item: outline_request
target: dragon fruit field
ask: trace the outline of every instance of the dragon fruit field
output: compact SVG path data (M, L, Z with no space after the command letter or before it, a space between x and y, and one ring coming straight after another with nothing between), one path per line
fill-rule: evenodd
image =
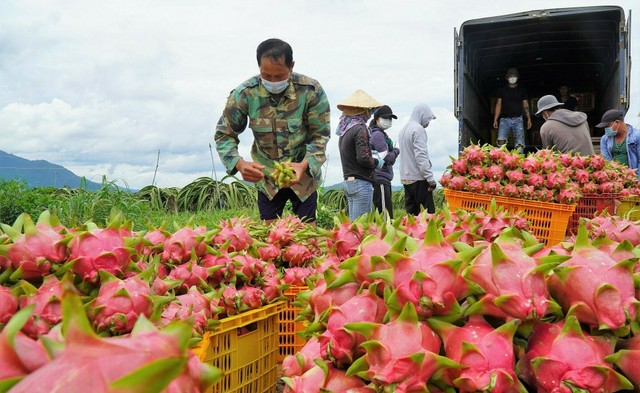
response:
M397 214L395 220L374 211L351 222L340 209L330 215L331 224L309 225L289 213L269 224L242 214L212 222L194 219L139 228L124 212L112 208L106 220L70 220L68 206L17 215L14 222L0 224L0 392L284 392L288 393L427 392L599 392L640 391L640 225L632 214L606 210L581 217L561 241L550 241L537 235L525 211L507 210L495 200L504 197L574 206L591 195L614 195L621 200L639 194L635 174L598 156L570 156L543 150L526 156L500 148L472 145L453 159L440 183L453 192L496 195L489 205L464 211L441 203L435 213ZM264 333L264 340L245 346L220 335L223 330L242 338ZM295 326L296 347L283 351L288 326ZM250 365L239 371L236 364L243 361ZM296 311L290 321L282 311ZM265 323L252 315L265 315Z

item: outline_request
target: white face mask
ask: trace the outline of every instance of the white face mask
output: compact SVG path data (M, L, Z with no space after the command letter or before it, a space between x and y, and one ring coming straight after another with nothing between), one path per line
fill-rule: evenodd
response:
M280 93L286 89L289 84L289 80L288 79L281 81L276 82L272 82L268 81L263 78L261 78L262 83L265 88L272 94L276 94Z
M518 80L518 78L513 76L508 78L508 82L511 84L515 84Z
M379 118L377 122L378 127L382 129L383 130L389 129L392 125L392 119L389 119Z

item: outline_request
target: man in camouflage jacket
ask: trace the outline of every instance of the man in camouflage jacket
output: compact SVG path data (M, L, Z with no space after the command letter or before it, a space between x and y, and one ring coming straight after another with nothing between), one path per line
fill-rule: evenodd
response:
M223 113L217 125L215 135L216 149L229 174L240 172L243 180L256 183L258 191L258 203L261 219L271 221L281 215L287 200L291 200L294 211L300 218L313 223L316 217L317 191L321 177L321 167L326 159L325 149L330 136L330 111L327 97L319 82L306 76L292 72L293 67L292 50L288 43L278 39L269 39L258 45L257 58L260 74L247 80L230 93ZM288 187L280 188L273 177L274 163L290 161L296 175ZM251 151L252 162L244 160L238 153L239 135L248 127L253 131L254 139Z

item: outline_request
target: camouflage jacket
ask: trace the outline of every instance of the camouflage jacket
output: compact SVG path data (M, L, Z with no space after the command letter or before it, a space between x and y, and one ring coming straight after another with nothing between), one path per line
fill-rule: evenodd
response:
M265 166L265 178L257 183L257 188L272 199L279 190L270 174L274 171L273 162L289 160L293 162L301 162L307 158L309 168L300 182L291 187L300 199L304 200L318 188L321 177L321 167L326 160L325 149L330 136L330 110L327 97L320 84L315 80L300 74L292 73L290 79L291 83L279 97L268 92L260 82L260 77L256 76L246 81L230 93L224 111L217 124L214 138L217 151L228 173L233 175L237 172L236 165L241 158L238 151L239 135L249 126L253 132L254 140L251 151L252 160Z

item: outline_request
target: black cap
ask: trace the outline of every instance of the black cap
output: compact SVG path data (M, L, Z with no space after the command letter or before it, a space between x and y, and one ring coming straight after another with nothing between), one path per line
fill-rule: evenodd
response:
M618 120L624 120L624 113L622 110L616 109L610 109L604 113L601 120L599 124L596 125L597 128L604 128L608 126L611 122Z
M392 110L389 106L385 105L384 105L380 107L375 111L374 116L376 118L392 118L397 119L397 116L393 114Z

